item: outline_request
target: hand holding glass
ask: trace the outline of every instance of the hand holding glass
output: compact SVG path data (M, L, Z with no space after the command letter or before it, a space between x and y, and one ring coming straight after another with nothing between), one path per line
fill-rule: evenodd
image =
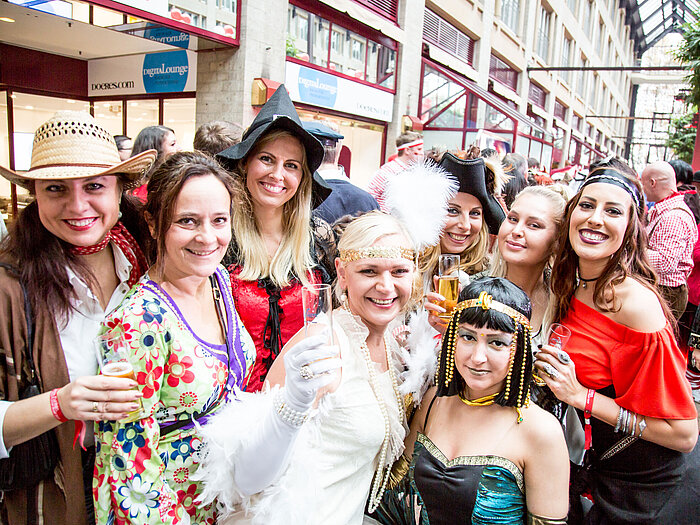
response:
M98 361L102 375L120 378L127 378L136 381L133 367L130 361L130 356L128 348L121 335L116 335L104 334L96 337L95 341ZM143 407L141 398L137 398L137 403L140 405L138 409L129 413L122 421L129 422L137 421L143 417Z
M459 255L449 254L443 254L439 256L438 276L439 274L438 285L438 293L446 299L438 304L446 310L446 312L439 314L440 319L448 320L452 317L452 312L457 303L459 294L459 278L458 273L460 260Z
M553 323L549 329L547 339L547 345L557 349L560 353L563 350L571 336L571 331L565 326L558 323ZM539 386L543 386L547 383L540 377L533 373L533 381ZM563 362L561 357L558 357L559 361ZM568 359L568 355L563 356Z
M307 337L320 333L324 330L328 330L328 346L334 347L333 316L332 289L330 285L326 284L313 284L302 287L302 294L303 316L305 333Z

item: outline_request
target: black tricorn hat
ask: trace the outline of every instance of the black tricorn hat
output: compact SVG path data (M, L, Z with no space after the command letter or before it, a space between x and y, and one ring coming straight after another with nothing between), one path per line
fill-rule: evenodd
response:
M449 175L457 180L459 184L458 192L467 193L476 197L482 205L485 221L491 234L497 234L501 224L505 217L503 209L493 195L496 183L494 173L486 166L483 158L462 160L449 152L444 154L439 164Z
M284 85L281 85L264 105L249 127L245 131L240 142L222 151L216 155L217 160L230 171L233 171L239 161L247 156L261 137L274 130L286 130L299 139L305 149L308 167L313 176L312 187L312 207L314 208L321 204L330 194L332 190L316 172L324 157L324 149L322 144L312 135L304 129L294 106Z

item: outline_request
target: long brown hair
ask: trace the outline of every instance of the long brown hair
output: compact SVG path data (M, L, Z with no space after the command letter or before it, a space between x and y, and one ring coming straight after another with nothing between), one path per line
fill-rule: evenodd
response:
M147 245L147 253L156 266L156 272L162 272L163 258L166 250L165 245L166 232L171 228L178 197L185 183L191 178L195 177L212 175L222 182L228 192L232 203L234 194L242 191L239 185L229 173L224 170L216 160L208 154L198 151L193 152L177 152L168 157L153 173L148 183L148 194L146 206L147 219L151 230L151 237Z
M628 277L634 278L655 293L661 304L667 319L675 326L675 320L666 303L659 294L657 288L658 278L646 255L647 236L643 220L644 210L636 206L632 198L628 213L629 219L621 246L612 256L595 284L593 298L595 306L604 312L618 312L621 306L616 299L615 287L621 284ZM569 227L572 215L579 203L584 187L570 200L565 209L564 220L557 241L558 249L553 266L551 288L555 300L553 321L559 321L565 317L577 286L578 256L573 249L569 237ZM643 195L640 181L619 170L631 184Z
M82 257L72 254L70 245L47 230L40 220L37 202L33 201L21 212L11 228L9 233L0 244L0 259L18 267L20 280L26 288L30 303L35 313L54 317L60 329L75 309L74 304L78 298L74 288L69 280L68 267L92 289L99 287L94 275ZM134 198L123 193L120 206L123 224L141 246L147 234L147 229L142 217L141 204Z

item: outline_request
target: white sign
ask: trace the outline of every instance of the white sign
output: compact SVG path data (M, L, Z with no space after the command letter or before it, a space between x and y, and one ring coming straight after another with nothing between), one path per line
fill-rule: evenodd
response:
M90 60L88 64L88 96L121 95L196 91L197 62L196 53L185 49L181 50L111 58Z
M354 115L390 122L392 118L394 96L391 93L292 62L287 62L285 86L288 90L293 101L335 110Z

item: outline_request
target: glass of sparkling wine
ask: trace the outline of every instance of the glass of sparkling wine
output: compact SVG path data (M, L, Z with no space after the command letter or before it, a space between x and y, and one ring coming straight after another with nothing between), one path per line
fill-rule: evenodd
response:
M97 355L101 373L106 376L132 379L136 381L133 367L130 361L129 351L122 335L104 334L96 337L95 342L97 351ZM141 398L136 400L139 405L138 409L129 413L122 421L125 422L132 422L141 419L143 415L143 406Z
M446 299L439 304L447 311L438 315L442 320L450 320L452 312L457 303L459 294L459 279L458 272L460 259L459 255L449 254L443 254L439 256L438 277L438 293Z
M302 292L303 317L306 336L313 335L321 331L323 327L328 327L330 334L329 344L333 346L333 314L332 291L331 286L327 284L311 284L303 287Z
M547 344L559 350L563 350L571 336L571 331L564 325L557 323L553 323L548 330ZM546 384L544 380L540 376L533 372L533 381L539 386L545 386Z

